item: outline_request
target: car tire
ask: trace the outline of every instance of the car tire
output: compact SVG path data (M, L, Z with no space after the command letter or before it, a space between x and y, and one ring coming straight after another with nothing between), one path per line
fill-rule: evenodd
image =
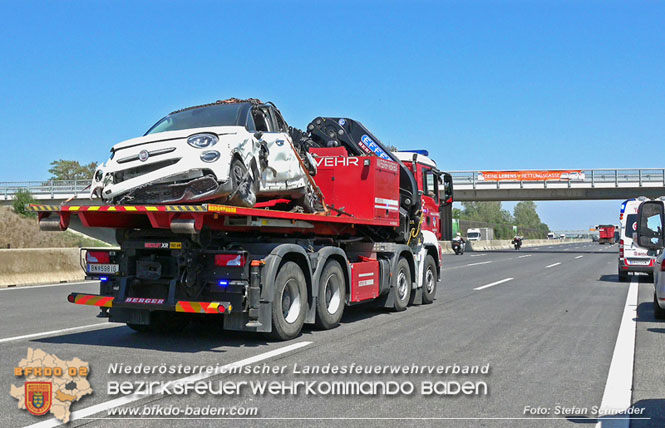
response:
M618 272L618 276L619 282L625 282L628 280L628 276L627 272L622 271L619 267Z
M233 186L233 192L231 198L229 199L229 203L235 206L245 207L250 208L254 206L256 202L256 186L254 182L254 179L240 159L234 158L231 163L229 173Z
M401 257L398 262L395 276L394 299L393 310L397 312L406 310L407 307L410 300L412 286L411 273L409 264L405 258Z
M661 320L665 320L665 309L663 309L659 306L656 293L654 293L653 305L654 315L655 318Z
M316 307L316 325L320 328L327 330L336 327L339 323L343 315L346 298L346 283L343 271L341 265L336 260L328 260L321 274L318 287L318 297Z
M431 255L427 255L425 259L424 271L422 296L422 304L430 304L434 302L437 290L438 278L436 266L434 259Z
M270 337L277 340L289 340L297 337L300 333L303 326L308 305L307 289L305 277L299 265L294 262L290 261L283 264L280 268L274 283L274 290L272 306L272 330Z

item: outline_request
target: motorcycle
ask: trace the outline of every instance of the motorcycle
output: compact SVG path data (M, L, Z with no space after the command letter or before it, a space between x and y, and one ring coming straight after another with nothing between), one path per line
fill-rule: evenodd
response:
M512 242L514 246L515 250L520 250L520 249L522 245L522 240L520 239L514 239Z
M457 255L461 255L464 253L466 244L465 242L458 240L453 240L452 243L452 248L455 254Z

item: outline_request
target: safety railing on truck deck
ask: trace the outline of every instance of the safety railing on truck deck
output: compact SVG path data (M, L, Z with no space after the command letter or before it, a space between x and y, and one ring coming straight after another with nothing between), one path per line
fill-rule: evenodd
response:
M454 186L470 186L474 188L479 185L486 186L491 185L500 188L502 184L529 183L540 183L565 182L571 185L588 185L588 187L593 187L597 184L614 184L617 188L623 184L635 184L639 186L648 185L661 185L665 186L665 169L648 168L644 169L596 169L574 170L582 172L578 174L569 175L564 178L556 180L537 180L533 179L527 180L512 180L504 178L500 180L486 179L482 171L454 171L450 172L453 178L453 182ZM505 172L503 171L491 171L494 172Z

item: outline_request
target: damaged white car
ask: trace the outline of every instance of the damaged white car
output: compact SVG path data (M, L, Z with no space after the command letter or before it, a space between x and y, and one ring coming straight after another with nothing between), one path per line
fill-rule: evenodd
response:
M316 187L311 177L315 172L315 163L306 150L299 151L294 144L287 125L278 109L271 103L263 103L256 99L240 100L234 98L210 104L178 110L166 116L149 129L144 136L113 145L110 158L95 171L91 187L91 198L100 198L108 204L162 204L216 202L246 207L253 207L258 199L289 198L308 211L313 211L317 201Z

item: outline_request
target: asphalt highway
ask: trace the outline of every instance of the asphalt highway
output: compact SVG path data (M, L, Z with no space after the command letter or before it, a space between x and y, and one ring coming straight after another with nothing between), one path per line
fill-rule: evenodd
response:
M141 334L96 316L97 308L70 305L65 298L72 291L99 292L96 282L0 289L0 384L6 393L0 395L0 426L53 426L58 422L49 417L37 418L17 409L17 401L9 395L9 385L23 382L13 376L13 368L26 354L27 347L38 348L66 360L77 357L91 364L90 382L95 393L74 403L71 426L160 426L165 415L146 415L145 409L224 407L255 408L257 414L251 417L169 419L169 424L184 426L314 426L574 426L601 423L605 426L629 426L626 419L597 418L592 409L618 405L644 409L629 422L632 427L665 426L665 371L663 367L665 323L654 320L651 305L653 287L644 275L631 278L631 282L617 282L617 246L582 243L446 256L435 304L409 307L406 312L392 313L362 305L347 309L340 327L328 331L306 328L300 337L288 342L269 342L261 336L225 332L210 323L195 323L178 334ZM155 393L123 401L109 390L109 382L172 381L188 378L188 374L145 375L108 373L116 362L131 367L142 365L265 367L283 372L275 374L203 374L194 380L229 383L243 381L391 382L416 385L413 394L375 395L288 394L251 394L248 389L238 394L211 395ZM470 366L489 367L488 374L306 374L297 370L327 365L340 367L363 366L456 367ZM426 382L486 384L486 394L421 394ZM118 414L119 408L145 412L132 416Z

